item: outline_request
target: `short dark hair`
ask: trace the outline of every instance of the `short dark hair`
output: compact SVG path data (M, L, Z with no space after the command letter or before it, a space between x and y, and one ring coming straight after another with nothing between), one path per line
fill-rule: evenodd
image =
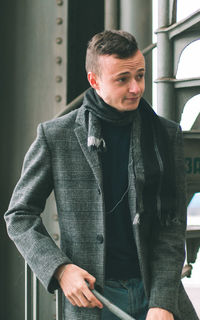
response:
M85 67L87 72L91 71L97 74L100 74L98 59L100 55L114 55L118 58L122 59L131 57L138 49L138 45L136 40L134 36L128 32L120 30L105 30L105 31L95 34L92 38L88 43L87 51L86 52L86 56Z

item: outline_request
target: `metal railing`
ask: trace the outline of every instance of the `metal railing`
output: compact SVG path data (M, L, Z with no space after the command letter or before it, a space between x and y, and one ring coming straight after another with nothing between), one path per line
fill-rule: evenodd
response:
M36 276L31 270L27 263L25 261L25 320L29 320L33 319L34 320L38 320L39 318L39 281ZM57 318L57 320L60 319L62 318ZM33 301L33 303L30 302Z
M25 262L25 320L29 320L31 319L35 320L39 320L39 281L34 273L32 274L30 267ZM103 304L106 307L114 314L120 319L125 320L136 320L111 302L96 290L95 289L90 291L94 292L93 293ZM61 289L57 289L59 290L56 290L56 320L62 320L62 293ZM33 274L33 292L31 292L31 279ZM33 305L31 302L33 299Z
M39 281L36 276L32 272L26 262L25 265L25 320L39 320ZM136 320L118 307L112 303L96 290L91 290L94 294L103 304L105 306L114 314L120 319L125 320ZM56 292L56 320L62 320L62 292L59 288ZM188 264L183 267L182 274L182 278L186 277L190 277L192 270L192 265ZM32 293L31 286L31 275L33 275L33 291ZM30 302L33 301L33 304Z

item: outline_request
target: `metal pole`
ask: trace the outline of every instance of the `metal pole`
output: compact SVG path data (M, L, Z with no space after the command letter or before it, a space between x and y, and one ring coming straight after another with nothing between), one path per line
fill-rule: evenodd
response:
M177 0L170 0L170 13L169 20L170 18L169 22L170 20L170 25L175 23L176 22L177 8Z
M170 0L159 0L158 5L158 19L157 42L157 75L158 79L156 80L157 84L157 89L158 113L164 117L168 119L175 120L175 112L174 91L173 82L171 81L173 78L173 49L172 44L165 29L167 27L170 25Z
M62 320L62 293L61 289L57 289L59 290L56 290L56 320Z
M151 53L153 49L157 47L157 43L153 43L151 44L147 47L142 50L143 55L146 56L150 53Z
M58 113L55 116L55 118L62 116L72 111L73 110L74 110L81 106L81 105L83 101L84 95L86 91L83 92L66 106Z
M119 0L104 0L104 25L105 29L109 30L114 29L118 29L119 27Z
M122 310L120 308L113 304L106 298L97 291L94 289L95 290L91 290L94 294L103 304L105 306L114 314L120 319L123 320L135 320L135 319Z
M33 274L33 320L38 320L39 318L39 285L38 280L35 274Z
M120 28L133 34L137 40L140 51L152 44L152 0L121 0L120 5ZM144 97L152 104L152 55L150 54L145 58L146 64L146 87Z
M30 268L26 262L25 263L25 320L31 320L31 272Z

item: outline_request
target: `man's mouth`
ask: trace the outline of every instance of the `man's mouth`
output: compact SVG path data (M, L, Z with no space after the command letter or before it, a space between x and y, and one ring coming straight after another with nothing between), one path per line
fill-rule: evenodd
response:
M126 100L132 101L136 101L141 98L140 97L140 96L136 97L126 97Z

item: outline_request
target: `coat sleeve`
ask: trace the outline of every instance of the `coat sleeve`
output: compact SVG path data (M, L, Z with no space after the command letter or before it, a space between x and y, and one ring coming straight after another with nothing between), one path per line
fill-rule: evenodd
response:
M57 246L48 233L42 221L41 214L44 209L46 201L53 188L53 182L51 164L51 158L50 153L43 129L43 125L38 125L38 131L37 138L31 146L25 157L21 177L14 190L9 206L8 210L5 214L5 219L7 226L7 233L14 242L18 249L33 271L40 280L46 289L51 292L58 288L58 284L53 275L58 266L62 264L71 262Z
M185 256L185 243L186 221L186 196L185 169L183 151L183 141L181 128L178 125L176 133L172 139L175 164L176 199L175 218L169 226L163 226L157 225L157 227L154 231L153 242L151 255L151 289L150 294L149 307L158 307L163 308L177 315L178 311L178 304L179 288L181 284L181 274Z

